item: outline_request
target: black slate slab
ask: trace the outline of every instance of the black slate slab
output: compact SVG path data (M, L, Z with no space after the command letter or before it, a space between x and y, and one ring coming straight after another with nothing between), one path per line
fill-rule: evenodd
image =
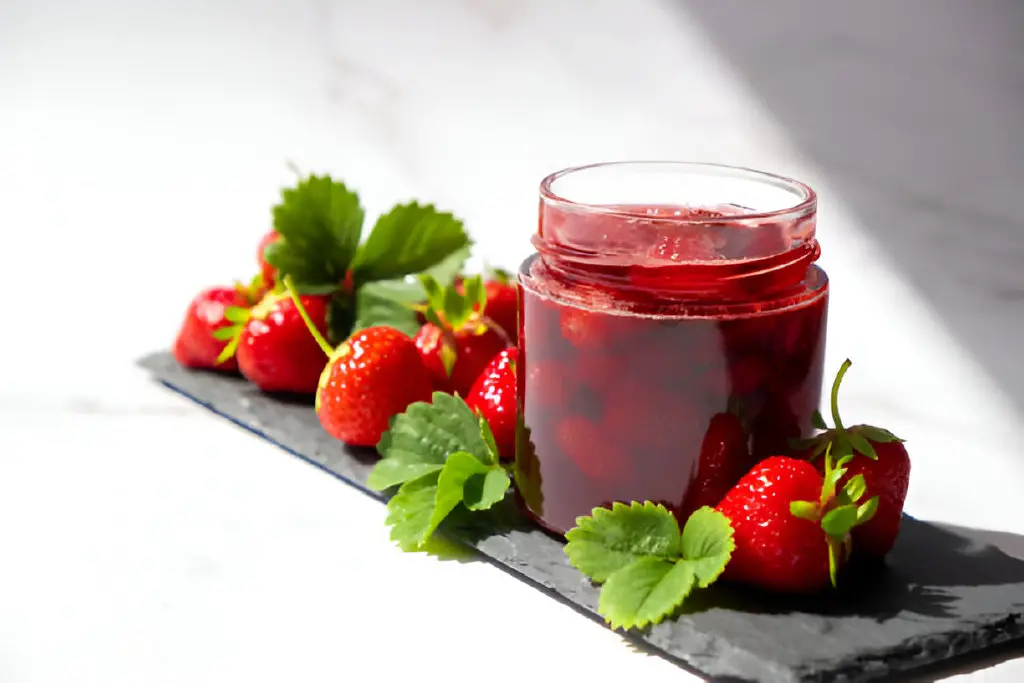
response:
M689 670L719 681L858 681L897 677L901 681L913 670L934 672L935 664L968 653L978 653L1002 644L1024 641L1024 537L930 523L908 518L887 567L863 571L838 594L803 600L764 595L729 585L715 586L701 594L677 620L626 637ZM140 363L166 385L377 498L364 485L376 457L372 450L346 447L322 431L308 399L282 399L263 394L241 379L181 369L168 354L153 354ZM449 527L448 535L476 549L495 564L600 622L596 610L598 590L566 562L560 542L522 520L511 508L487 530L466 524Z

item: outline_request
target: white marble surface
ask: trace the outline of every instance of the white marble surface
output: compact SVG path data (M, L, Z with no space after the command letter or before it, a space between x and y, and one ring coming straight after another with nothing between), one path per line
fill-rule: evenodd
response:
M836 191L836 179L808 157L686 12L685 3L510 0L402 2L228 0L167 2L7 0L0 2L0 201L7 287L0 350L0 680L10 682L349 681L364 673L397 680L433 668L507 682L557 674L597 680L679 677L674 666L630 649L620 638L491 567L402 554L388 544L380 505L150 383L131 363L136 356L168 345L187 301L200 286L247 275L278 187L291 179L284 162L340 175L361 190L370 214L408 197L432 200L462 213L479 242L481 258L513 267L529 250L538 179L551 170L588 161L622 158L683 158L754 166L800 177L820 190L824 265L833 279L828 367L849 356L856 361L845 390L846 412L890 427L906 438L915 460L908 510L921 517L1024 534L1022 419L1008 395L907 277L905 270ZM962 675L1009 682L1024 678L1024 663L1008 662Z

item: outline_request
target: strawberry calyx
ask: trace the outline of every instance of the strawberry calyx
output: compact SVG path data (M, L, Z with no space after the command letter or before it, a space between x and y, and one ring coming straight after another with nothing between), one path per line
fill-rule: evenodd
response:
M876 426L860 424L848 427L843 425L838 406L838 393L843 379L852 362L847 358L841 366L832 385L830 396L830 404L831 416L835 426L830 428L819 411L815 411L812 417L812 425L823 432L808 439L794 440L792 445L801 450L809 451L807 458L812 461L830 448L834 456L839 460L848 455L858 453L876 461L878 457L872 443L901 443L905 441L888 430Z
M479 336L493 330L509 347L512 343L506 332L486 315L487 296L482 277L478 275L463 279L459 282L461 289L455 284L448 286L443 285L430 274L419 275L419 280L426 295L426 303L410 305L412 309L423 315L424 319L441 330L440 357L446 373L450 376L456 360L456 334Z
M836 587L838 570L848 558L852 549L851 530L869 521L877 511L879 498L875 496L863 502L859 502L866 493L866 481L861 473L851 478L837 491L838 484L848 471L846 466L855 457L850 453L835 459L830 442L825 449L825 470L821 495L818 501L791 501L789 510L794 516L819 524L824 532L828 543L830 580Z
M251 306L259 302L267 290L266 283L262 273L257 272L251 280L247 284L237 280L234 283L234 288L243 299Z

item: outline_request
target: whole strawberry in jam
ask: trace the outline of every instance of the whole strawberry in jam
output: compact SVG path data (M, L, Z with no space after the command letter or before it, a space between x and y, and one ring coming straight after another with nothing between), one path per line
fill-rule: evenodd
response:
M697 470L679 517L685 520L696 510L704 506L715 507L726 494L749 470L753 463L749 449L748 436L739 417L734 412L723 412L712 416L701 444Z
M499 352L483 371L472 387L466 399L467 405L487 420L495 440L501 459L513 460L515 456L515 443L517 410L516 391L516 365L519 351L513 347Z
M850 478L845 487L836 494L836 482L847 473L841 468L833 469L830 464L824 477L808 461L776 455L761 462L740 479L717 506L717 510L730 519L734 532L735 549L723 575L727 579L785 593L814 593L836 583L838 572L848 559L851 529L870 519L878 502L874 497L858 506L857 502L864 494L864 479L859 477Z
M311 394L316 391L317 383L326 360L317 342L310 334L300 312L288 294L274 291L264 296L235 327L235 337L225 350L225 356L235 355L240 371L248 380L264 391L273 392ZM301 296L302 305L321 334L326 334L327 325L326 318L329 297L318 295Z
M462 286L464 293L459 293L457 287L445 287L429 276L422 276L421 280L427 293L428 303L420 308L427 321L413 339L426 367L432 374L435 389L467 396L473 384L490 361L502 350L510 346L510 340L503 330L489 325L486 318L486 293L481 278L475 277L464 280Z
M244 318L251 303L245 291L237 287L211 287L200 292L190 303L183 322L172 348L173 355L181 365L193 368L216 369L230 372L238 370L237 363L233 357L219 359L222 353L234 335L233 327L236 321Z
M854 553L868 557L883 558L891 550L898 536L903 509L909 486L911 462L902 440L887 430L869 425L845 426L838 411L838 392L844 375L852 363L847 359L840 368L832 387L830 403L834 427L829 429L820 414L815 415L816 425L825 429L823 433L799 445L809 450L809 456L813 461L830 448L834 457L841 462L848 457L845 467L849 477L864 476L868 494L879 498L878 510L870 521L853 531Z

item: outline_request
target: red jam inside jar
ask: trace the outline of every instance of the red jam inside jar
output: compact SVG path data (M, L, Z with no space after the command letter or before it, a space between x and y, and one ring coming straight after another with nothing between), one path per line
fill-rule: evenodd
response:
M762 458L790 451L790 439L810 435L812 414L820 401L829 280L815 262L821 252L815 238L816 196L807 185L769 174L724 166L668 162L624 162L567 169L542 181L539 229L533 240L537 252L520 266L520 359L517 371L522 421L517 439L516 478L518 499L525 512L548 530L561 534L574 526L576 518L615 501L654 501L664 504L682 519L699 506L717 504L728 488Z

